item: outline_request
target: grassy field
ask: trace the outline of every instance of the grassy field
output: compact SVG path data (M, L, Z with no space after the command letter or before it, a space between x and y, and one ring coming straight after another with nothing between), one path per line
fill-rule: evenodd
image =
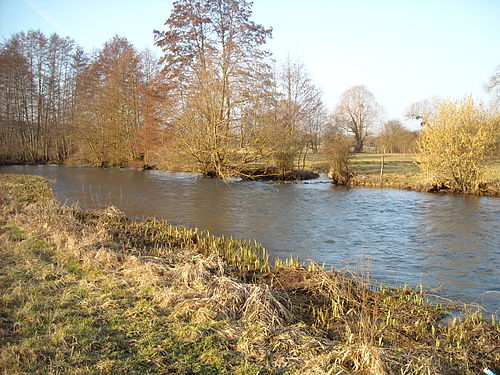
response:
M418 166L415 162L415 157L411 154L388 154L383 156L384 160L384 174L395 174L404 175L419 174L420 172ZM382 155L378 154L354 154L351 160L351 164L356 173L374 175L379 175L380 173L382 161Z
M418 166L414 163L415 158L413 154L384 154L384 173L393 174L416 174L420 173ZM350 162L351 167L356 173L374 175L379 175L381 166L382 158L381 154L359 153L351 155ZM319 153L317 154L309 154L306 161L306 167L315 170L323 172L328 172L329 166L326 155Z
M350 161L351 167L356 173L372 175L379 175L382 161L382 157L384 157L384 174L397 174L401 175L420 174L421 172L418 166L415 162L415 154L384 154L358 153L352 155ZM319 154L308 154L306 162L306 167L315 170L326 173L329 168L326 154L317 153ZM497 157L490 165L486 176L487 180L494 179L500 179L500 157Z
M431 191L440 190L435 184L432 177L423 173L415 162L415 155L411 154L381 154L360 153L351 155L350 162L350 168L354 172L354 176L351 180L351 185L392 187L424 191ZM500 156L489 165L483 177L484 181L488 183L488 189L480 192L482 194L496 196L500 196ZM329 166L326 155L322 154L309 154L306 160L306 168L324 173L328 172ZM382 156L384 159L384 166L382 180L380 176L382 161Z
M497 372L500 361L500 325L482 314L445 301L440 305L428 304L425 291L370 284L368 277L334 270L327 271L314 264L303 266L293 260L279 261L271 267L265 251L257 244L226 239L152 220L138 222L129 219L113 207L98 211L83 211L75 207L63 206L52 200L47 179L31 176L0 175L0 370L2 374L335 374L479 374L485 366ZM443 320L449 311L462 311L461 318Z

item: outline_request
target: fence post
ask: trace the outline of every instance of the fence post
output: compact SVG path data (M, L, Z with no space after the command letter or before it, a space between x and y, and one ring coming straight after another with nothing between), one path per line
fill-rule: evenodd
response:
M380 184L382 184L383 175L384 169L384 159L385 155L382 155L382 158L380 172Z

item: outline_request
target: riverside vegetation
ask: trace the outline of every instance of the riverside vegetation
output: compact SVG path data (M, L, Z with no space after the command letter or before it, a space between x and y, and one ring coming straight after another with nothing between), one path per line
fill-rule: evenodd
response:
M345 136L338 134L330 139L329 155L331 159L329 175L335 183L359 185L373 185L402 187L415 190L496 195L500 195L498 170L488 177L494 159L498 154L500 142L500 116L497 112L486 109L482 103L474 101L473 97L465 97L460 100L445 99L435 101L432 108L413 106L406 116L420 120L423 127L417 140L415 161L422 173L414 172L407 175L394 175L384 179L384 158L380 164L380 170L378 182L369 176L354 174L349 167L350 156L346 141L341 141ZM393 137L385 136L385 143Z
M196 230L173 226L161 220L133 221L113 207L98 211L86 211L60 204L53 199L48 180L33 176L0 175L0 289L0 367L4 374L36 373L41 374L118 374L122 373L175 374L479 374L485 366L498 373L500 360L500 326L495 317L487 318L477 309L473 310L433 297L438 303L429 303L427 292L406 287L396 288L372 284L366 275L357 275L332 269L328 271L313 263L302 265L295 259L278 260L272 265L264 249L255 243L217 237ZM451 318L448 313L459 311L459 317Z
M382 187L403 189L428 192L455 193L463 193L448 179L431 175L420 170L416 154L383 154L366 152L349 155L348 166L351 175L346 184L353 186ZM493 196L500 196L500 158L495 157L485 169L483 175L483 180L475 194ZM331 157L325 153L309 154L305 164L306 168L321 173L329 173L332 164ZM383 172L381 175L382 164L383 162Z
M500 137L498 107L499 67L486 86L493 96L489 108L467 97L462 100L449 99L417 102L408 107L406 118L419 121L423 127L418 131L410 131L397 119L385 119L382 108L371 91L363 85L347 88L332 111L327 111L321 91L303 64L295 58L276 63L266 45L272 35L272 29L253 21L252 3L242 0L176 0L161 30L154 30L155 45L161 50L159 57L149 50L139 51L125 37L115 36L94 53L87 53L72 39L54 34L48 37L39 31L19 32L0 45L0 163L50 163L81 164L100 167L125 166L152 168L174 171L192 171L223 179L238 177L246 179L306 179L315 175L304 171L307 156L322 150L334 151L329 161L334 168L333 179L340 183L371 185L376 183L368 178L351 174L347 160L349 148L358 153L374 145L383 152L420 152L419 161L423 171L436 178L431 184L433 190L451 190L469 193L488 192L490 187L483 187L482 169L490 157L497 155ZM416 186L406 179L385 181L381 180L378 185Z

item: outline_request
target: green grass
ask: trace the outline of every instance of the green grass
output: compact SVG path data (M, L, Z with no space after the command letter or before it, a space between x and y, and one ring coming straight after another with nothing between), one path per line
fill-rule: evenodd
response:
M231 352L228 340L218 332L225 322L203 323L184 322L172 319L169 312L158 307L148 289L131 284L117 273L106 272L71 256L62 257L54 248L42 239L32 236L18 237L23 231L10 222L4 222L0 228L4 233L0 238L1 275L0 280L1 331L0 342L0 368L4 374L120 374L130 373L151 374L232 374L235 368L243 370L248 366ZM253 368L261 371L261 365Z

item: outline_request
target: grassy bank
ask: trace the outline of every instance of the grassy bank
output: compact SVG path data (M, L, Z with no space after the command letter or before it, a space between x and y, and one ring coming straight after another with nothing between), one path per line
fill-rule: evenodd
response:
M350 167L354 173L350 183L352 186L387 187L430 192L442 192L461 193L451 188L449 181L435 178L422 173L415 161L415 156L411 154L381 154L360 153L351 155L350 162ZM484 176L484 185L477 193L481 195L500 196L500 158L496 158L489 166ZM314 154L309 156L306 165L309 169L325 173L328 172L329 166L326 155L322 154ZM382 156L384 159L384 164L382 176L381 177Z
M176 227L161 221L132 221L112 207L99 211L87 211L60 205L52 199L48 180L31 176L0 175L0 369L6 374L288 374L479 374L485 366L498 372L500 325L477 312L465 311L463 317L444 322L445 313L456 306L428 304L424 291L371 285L366 277L333 270L328 272L313 264L304 267L292 260L270 265L265 251L257 244L214 237L206 233Z

